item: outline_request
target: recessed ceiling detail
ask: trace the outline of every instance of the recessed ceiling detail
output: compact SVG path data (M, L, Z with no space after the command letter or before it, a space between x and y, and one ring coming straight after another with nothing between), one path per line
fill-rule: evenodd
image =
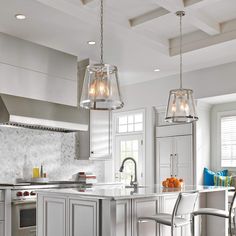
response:
M186 16L183 25L183 52L185 56L185 71L191 71L236 61L236 7L235 0L139 0L107 0L105 10L110 13L104 15L104 25L106 32L106 55L104 60L119 67L120 80L121 84L137 83L177 74L178 70L179 38L178 26L175 14L176 10L185 10ZM34 1L24 0L2 1L2 6L0 10L1 32L78 56L78 60L89 58L93 61L98 61L97 54L97 47L91 47L85 46L88 40L98 42L97 23L99 19L97 12L99 0L38 0ZM20 24L14 17L15 13L24 13L30 19ZM162 69L159 73L154 73L155 65Z

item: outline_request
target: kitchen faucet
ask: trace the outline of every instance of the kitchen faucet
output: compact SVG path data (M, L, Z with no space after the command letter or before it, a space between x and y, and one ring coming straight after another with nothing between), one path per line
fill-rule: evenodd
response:
M131 186L135 188L139 187L138 186L137 175L137 164L134 158L130 157L128 157L124 159L119 170L121 172L123 172L125 162L128 160L130 160L134 162L134 166L135 176L133 181L133 176L131 175L130 187Z

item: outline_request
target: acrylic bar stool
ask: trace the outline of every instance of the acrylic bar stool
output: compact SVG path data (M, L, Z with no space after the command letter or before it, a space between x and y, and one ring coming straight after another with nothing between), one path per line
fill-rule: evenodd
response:
M194 217L196 216L203 215L214 216L218 217L225 218L229 219L229 230L230 236L233 236L232 229L232 217L235 215L233 214L236 207L236 190L231 201L231 202L229 211L219 210L221 209L209 208L201 208L196 211L195 210L192 214L192 228L193 236L194 236Z
M179 193L179 195L176 201L172 214L162 213L152 216L144 216L138 217L137 226L137 236L141 236L140 233L140 223L148 221L155 221L156 223L165 225L171 227L171 236L174 236L174 232L175 228L183 227L188 225L191 224L191 218L190 216L194 209L196 201L198 196L198 192L191 192L187 193ZM160 226L159 228L159 236L160 234Z

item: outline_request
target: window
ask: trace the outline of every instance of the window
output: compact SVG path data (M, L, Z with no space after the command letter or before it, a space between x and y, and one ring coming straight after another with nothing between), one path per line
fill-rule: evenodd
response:
M225 117L221 117L221 162L221 166L224 167L236 167L236 116L227 116Z
M126 184L130 184L131 176L134 180L134 164L130 159L125 163L125 167L122 173L119 172L119 169L123 160L127 157L131 157L134 158L137 164L137 172L138 182L144 184L144 154L143 156L144 150L144 110L138 110L138 111L115 113L114 116L115 128L113 131L114 149L114 153L115 161L114 159L115 173L116 179Z

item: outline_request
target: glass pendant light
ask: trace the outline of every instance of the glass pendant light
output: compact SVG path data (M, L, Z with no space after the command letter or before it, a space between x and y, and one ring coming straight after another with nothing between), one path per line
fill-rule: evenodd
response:
M185 14L185 12L183 11L179 11L175 14L180 17L180 87L179 89L175 89L170 91L169 96L168 104L167 108L165 121L171 123L189 123L198 120L198 119L195 108L195 104L193 96L193 90L189 89L184 89L182 86L182 55L182 18Z
M118 71L116 66L107 64L104 64L103 59L103 0L101 0L100 11L100 24L101 42L100 46L101 50L100 55L100 63L87 66L84 81L80 103L80 106L87 109L98 110L111 110L118 109L122 108L124 104L121 100L118 79Z

